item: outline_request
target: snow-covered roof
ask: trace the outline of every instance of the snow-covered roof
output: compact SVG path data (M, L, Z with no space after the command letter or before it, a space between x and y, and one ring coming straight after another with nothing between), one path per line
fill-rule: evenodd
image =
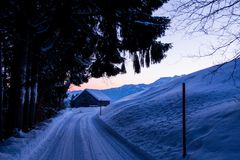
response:
M78 90L76 91L72 91L67 93L68 95L68 99L69 97L70 101L73 95L73 100L75 100L82 92L82 90Z
M82 95L82 91L79 91L79 93L73 95L73 97L74 95L73 100L77 99L77 98L81 93Z
M111 99L109 97L99 90L97 90L85 89L85 91L86 91L92 95L93 96L95 96L93 97L100 101L111 101Z

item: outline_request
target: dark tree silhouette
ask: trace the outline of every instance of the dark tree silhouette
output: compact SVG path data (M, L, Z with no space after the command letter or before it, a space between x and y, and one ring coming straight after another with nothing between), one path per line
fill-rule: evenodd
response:
M105 0L11 0L1 0L0 17L1 43L3 46L4 56L4 63L1 63L4 73L3 86L1 90L6 97L2 99L6 102L6 109L9 115L4 120L8 134L11 134L14 128L18 130L27 130L32 127L36 122L53 115L58 110L62 108L66 91L71 83L78 85L87 81L91 77L114 76L120 73L126 73L124 61L125 57L123 53L128 54L132 57L135 72L138 74L143 66L149 67L151 63L159 63L165 57L165 53L171 46L171 44L165 44L156 40L163 35L168 26L170 20L165 17L153 17L152 12L162 6L167 0L150 0L146 1L134 0L125 1L117 0L115 1ZM9 57L5 59L4 55Z

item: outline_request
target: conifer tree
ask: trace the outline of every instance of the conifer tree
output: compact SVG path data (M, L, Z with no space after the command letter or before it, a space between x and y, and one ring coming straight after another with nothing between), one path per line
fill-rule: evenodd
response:
M4 80L3 86L10 88L10 98L4 99L10 104L7 109L9 114L7 121L10 133L15 127L19 130L23 129L27 130L34 125L36 121L44 119L48 115L60 109L66 92L71 83L78 85L87 81L91 77L114 76L120 73L125 73L125 57L123 53L128 54L132 57L135 72L138 74L143 66L149 67L153 63L159 63L165 57L165 53L172 45L156 40L163 35L169 24L170 20L166 17L153 17L152 12L162 6L168 0L130 0L126 1L118 0L115 1L109 0L7 0L1 0L0 25L0 30L6 30L8 39L2 39L6 53L10 58L6 59L3 67L8 81Z

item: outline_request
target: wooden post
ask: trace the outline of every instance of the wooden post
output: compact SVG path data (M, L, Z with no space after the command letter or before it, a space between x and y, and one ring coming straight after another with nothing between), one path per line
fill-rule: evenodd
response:
M185 158L187 153L186 148L186 90L185 83L183 83L182 86L182 133L183 149L183 158Z

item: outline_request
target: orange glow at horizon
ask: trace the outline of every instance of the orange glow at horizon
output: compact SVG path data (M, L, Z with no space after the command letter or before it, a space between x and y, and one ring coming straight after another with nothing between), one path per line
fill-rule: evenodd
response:
M73 84L71 84L68 90L69 91L79 90L90 89L99 89L99 90L103 89L107 89L112 88L119 87L126 84L137 84L141 83L139 81L133 82L130 78L128 82L124 81L124 79L118 78L122 76L120 75L119 75L115 77L105 78L107 77L99 78L92 78L86 83L80 84L82 85L77 86Z
M68 90L69 91L81 90L81 88L80 87L73 84L71 84Z
M106 86L98 82L94 82L94 79L92 82L91 78L88 83L80 84L82 85L78 86L73 84L71 84L68 90L69 91L81 90L88 89L102 89L113 88L109 86L109 87Z

